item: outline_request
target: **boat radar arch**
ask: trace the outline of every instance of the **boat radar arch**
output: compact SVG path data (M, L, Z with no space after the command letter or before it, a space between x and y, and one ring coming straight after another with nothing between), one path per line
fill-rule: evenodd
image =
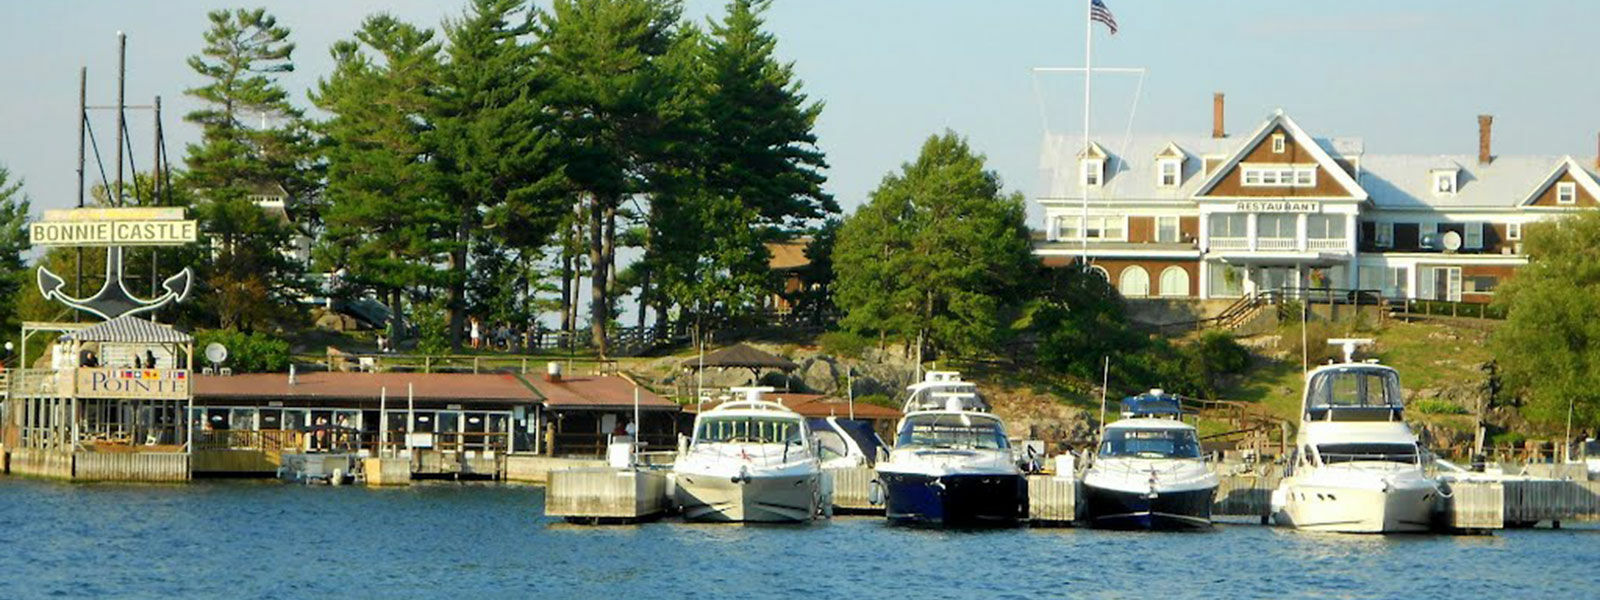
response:
M761 401L763 394L775 392L776 388L769 386L755 386L751 387L736 387L730 388L730 392L737 394L742 395L744 401Z
M1373 345L1375 341L1370 338L1333 338L1327 340L1327 344L1338 346L1342 349L1343 355L1343 362L1348 363L1354 362L1354 355L1357 349L1361 347L1365 347Z

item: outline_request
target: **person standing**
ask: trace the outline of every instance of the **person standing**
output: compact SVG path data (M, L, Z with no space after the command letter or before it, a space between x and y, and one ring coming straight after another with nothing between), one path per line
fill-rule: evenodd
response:
M476 317L469 318L470 328L470 339L471 347L475 350L479 350L481 341L480 324Z

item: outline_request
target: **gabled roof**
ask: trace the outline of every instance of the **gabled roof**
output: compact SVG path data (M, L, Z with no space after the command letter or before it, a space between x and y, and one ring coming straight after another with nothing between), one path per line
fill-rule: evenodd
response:
M1498 156L1489 164L1478 164L1476 155L1364 155L1361 161L1360 184L1370 193L1372 203L1380 209L1401 210L1512 209L1546 177L1552 167L1563 159L1559 156L1537 155ZM1458 165L1456 194L1452 195L1436 195L1433 191L1433 179L1429 174L1447 166Z
M1208 176L1195 195L1200 196L1207 194L1234 170L1242 159L1263 142L1270 132L1280 127L1289 133L1292 141L1311 155L1318 165L1338 182L1353 199L1368 200L1368 194L1333 158L1326 149L1280 109L1260 125L1244 144L1240 145L1223 164Z
M1089 158L1102 159L1108 157L1108 153L1104 149L1099 143L1091 140L1088 144L1087 152ZM1085 158L1085 150L1079 150L1076 157Z
M739 368L793 370L800 366L785 358L768 353L746 344L741 343L705 354L703 358L698 356L682 361L681 366L686 369L697 369L702 366L710 368Z
M189 335L173 328L133 316L122 316L62 336L61 340L85 342L134 343L191 343L194 339Z
M1184 159L1188 157L1179 146L1173 142L1169 142L1161 151L1156 154L1156 158L1173 158Z
M1158 160L1151 158L1172 145L1192 157L1211 154L1224 154L1234 140L1195 135L1135 135L1129 137L1115 136L1110 139L1104 185L1088 187L1090 201L1109 199L1166 200L1188 200L1201 179L1203 161L1186 159L1182 164L1180 185L1176 187L1157 186ZM1044 198L1076 200L1083 194L1076 155L1083 149L1083 138L1075 135L1047 134L1042 141L1040 167L1043 171Z
M1592 176L1576 161L1569 155L1563 157L1542 181L1521 201L1519 205L1527 205L1532 203L1560 179L1563 174L1570 173L1575 181L1587 191L1591 198L1600 198L1600 187Z

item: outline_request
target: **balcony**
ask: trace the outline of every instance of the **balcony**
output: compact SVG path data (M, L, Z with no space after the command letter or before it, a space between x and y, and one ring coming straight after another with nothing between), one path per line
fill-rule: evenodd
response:
M1249 239L1242 237L1213 237L1209 239L1210 250L1249 250Z
M1257 241L1257 250L1262 251L1294 251L1298 250L1298 241L1294 238L1259 238Z
M1312 239L1308 240L1307 245L1308 250L1316 251L1321 250L1343 250L1347 248L1348 240L1341 238L1335 238L1333 239Z

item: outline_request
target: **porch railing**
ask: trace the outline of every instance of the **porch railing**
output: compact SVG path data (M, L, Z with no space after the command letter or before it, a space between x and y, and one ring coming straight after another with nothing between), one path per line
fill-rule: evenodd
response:
M1249 247L1249 239L1242 237L1213 237L1209 239L1209 247L1213 250L1247 250Z
M1298 249L1298 240L1295 238L1268 238L1264 237L1257 240L1257 249L1264 251L1293 251Z

